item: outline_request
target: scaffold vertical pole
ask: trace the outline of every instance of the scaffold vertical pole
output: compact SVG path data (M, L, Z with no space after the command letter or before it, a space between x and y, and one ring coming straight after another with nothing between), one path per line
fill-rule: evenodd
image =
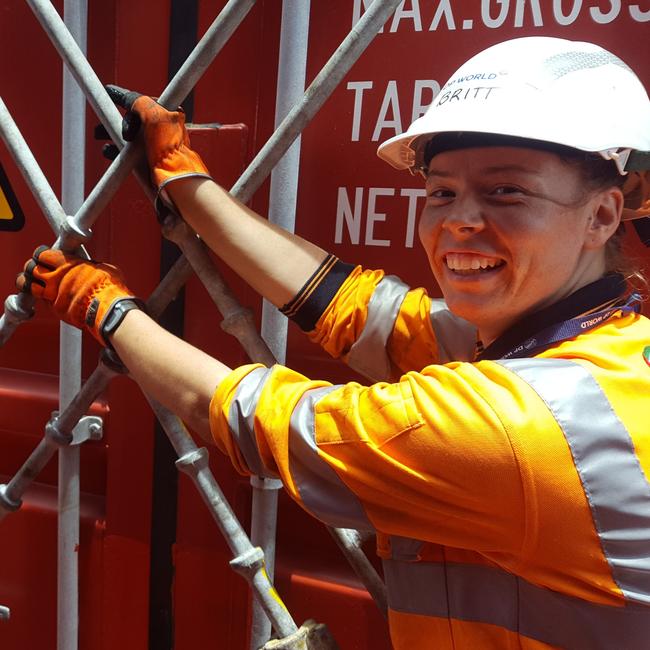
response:
M59 452L58 485L57 645L58 650L74 650L78 649L79 617L79 572L78 555L80 532L80 453L78 445L61 446ZM62 60L63 70L62 107L62 172L61 205L67 214L73 213L82 205L84 197L85 137L85 97L68 68ZM63 411L81 389L81 331L62 322L60 329L59 373L59 412ZM87 0L64 0L64 22L82 52L86 52L87 26Z
M310 0L283 0L279 52L275 115L275 129L294 106L304 95L309 32ZM257 477L251 477L252 489L251 539L252 545L261 547L264 552L267 570L271 583L274 579L277 520L278 492L282 485L279 480ZM300 136L298 136L271 173L268 220L290 232L294 232L300 157ZM287 331L287 318L267 300L263 300L261 328L261 334L276 360L283 365L286 361ZM270 639L271 625L258 601L253 598L250 649L257 650Z

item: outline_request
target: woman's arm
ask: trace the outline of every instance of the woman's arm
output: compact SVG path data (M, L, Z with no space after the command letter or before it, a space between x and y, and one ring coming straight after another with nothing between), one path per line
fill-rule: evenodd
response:
M260 294L279 307L291 300L324 260L327 254L323 249L271 223L240 202L217 184L209 179L197 177L177 180L167 185L166 189L185 220L201 237L214 252Z
M209 405L216 388L221 381L231 371L227 366L165 330L141 310L131 310L126 315L120 326L111 337L111 343L132 376L144 392L178 415L189 427L209 443L213 443L209 425Z

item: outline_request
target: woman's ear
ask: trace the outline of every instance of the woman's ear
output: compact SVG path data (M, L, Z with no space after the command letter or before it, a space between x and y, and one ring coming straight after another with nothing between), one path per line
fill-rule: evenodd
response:
M589 203L592 212L588 223L585 244L587 248L594 249L602 247L616 231L621 221L621 217L624 204L623 192L615 186L607 189L597 192Z

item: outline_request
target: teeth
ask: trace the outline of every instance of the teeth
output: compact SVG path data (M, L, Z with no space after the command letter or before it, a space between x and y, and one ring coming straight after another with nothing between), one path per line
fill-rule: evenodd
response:
M502 260L495 258L463 253L451 253L446 256L445 260L448 268L455 271L463 271L485 269L493 268L502 264Z

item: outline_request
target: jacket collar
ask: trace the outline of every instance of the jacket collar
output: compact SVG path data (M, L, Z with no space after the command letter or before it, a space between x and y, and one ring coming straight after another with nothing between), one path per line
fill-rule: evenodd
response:
M605 276L579 289L567 297L547 307L526 316L505 332L477 355L476 361L488 359L493 360L501 358L508 352L545 329L572 319L623 301L628 291L624 277L620 274L614 273Z

